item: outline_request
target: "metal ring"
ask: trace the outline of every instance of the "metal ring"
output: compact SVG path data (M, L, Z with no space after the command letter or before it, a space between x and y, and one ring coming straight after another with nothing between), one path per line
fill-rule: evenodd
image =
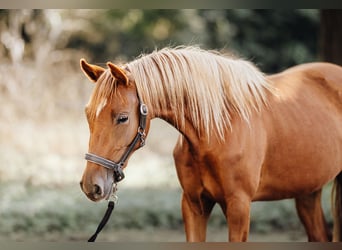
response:
M143 115L147 115L148 113L148 108L146 104L142 103L141 105L140 103L140 113Z

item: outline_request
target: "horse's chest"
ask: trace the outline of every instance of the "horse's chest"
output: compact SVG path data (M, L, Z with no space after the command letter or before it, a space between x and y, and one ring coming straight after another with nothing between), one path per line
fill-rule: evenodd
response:
M211 199L216 201L220 201L220 196L222 199L222 192L219 183L215 174L213 170L213 166L207 163L202 159L194 159L186 164L180 163L176 164L178 176L183 189L188 195L195 197L206 196Z

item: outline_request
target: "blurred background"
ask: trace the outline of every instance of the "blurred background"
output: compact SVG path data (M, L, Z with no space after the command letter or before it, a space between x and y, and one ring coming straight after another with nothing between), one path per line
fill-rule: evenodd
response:
M104 66L107 61L120 62L130 61L141 54L166 46L189 45L198 45L205 49L215 49L224 50L252 61L265 73L270 74L300 63L315 61L329 61L342 64L342 34L340 30L342 23L342 11L336 10L164 10L0 10L0 239L26 241L67 241L71 240L86 241L95 230L106 208L106 202L94 203L89 201L81 191L79 183L85 165L84 154L87 150L89 132L84 114L84 109L93 87L79 69L79 58L86 58L89 62ZM126 170L126 178L119 186L119 201L110 221L99 237L98 241L185 241L180 206L181 191L172 159L172 152L178 132L163 121L154 119L146 146L133 155ZM253 203L250 241L306 241L306 236L297 216L293 200ZM208 241L227 241L227 232L225 218L217 206L209 222ZM328 221L331 226L330 201L330 184L324 191L323 204Z

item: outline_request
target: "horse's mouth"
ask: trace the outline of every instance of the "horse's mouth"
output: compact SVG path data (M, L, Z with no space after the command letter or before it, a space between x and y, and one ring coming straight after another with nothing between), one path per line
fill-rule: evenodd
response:
M88 199L89 199L94 202L98 202L104 199L105 198L97 194L89 193L85 193Z
M94 190L91 192L86 192L84 189L83 191L87 197L89 199L94 202L98 202L103 200L107 200L109 199L112 192L111 193L111 189L104 190L98 189L100 190Z

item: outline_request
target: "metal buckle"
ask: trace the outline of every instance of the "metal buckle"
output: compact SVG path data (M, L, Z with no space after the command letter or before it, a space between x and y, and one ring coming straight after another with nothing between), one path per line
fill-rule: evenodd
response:
M142 103L140 105L140 113L143 115L147 115L148 113L148 109L146 104Z
M126 177L125 176L125 175L123 171L121 166L117 167L119 168L114 169L114 174L115 182L119 182Z

